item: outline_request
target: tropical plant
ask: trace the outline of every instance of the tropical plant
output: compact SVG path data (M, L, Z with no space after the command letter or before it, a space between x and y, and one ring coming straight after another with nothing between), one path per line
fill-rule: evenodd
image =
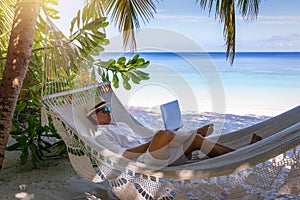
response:
M33 101L33 96L40 97L42 85L43 64L43 58L46 51L51 50L58 51L52 55L60 55L57 57L52 57L51 67L57 67L57 61L67 60L69 69L65 70L71 72L71 76L66 76L71 82L78 72L81 66L80 60L90 63L94 63L95 61L92 55L99 55L103 50L102 46L108 43L104 30L107 25L106 19L97 12L97 7L87 3L83 9L79 10L77 16L71 21L71 34L70 38L66 38L55 26L51 20L58 18L58 12L49 6L52 4L56 5L58 0L41 1L37 0L33 1L21 0L17 2L13 0L1 1L0 20L8 22L1 25L1 64L0 68L4 70L1 78L0 95L0 170L4 158L5 148L8 141L9 133L13 124L12 132L18 142L8 149L22 149L22 163L27 160L28 151L30 147L33 163L38 167L38 159L42 157L42 152L46 149L40 144L45 142L41 140L42 130L47 131L50 127L44 127L38 122L39 114L35 112L31 113L25 112L28 116L29 122L22 121L22 126L14 120L12 121L18 98L21 108L28 109L28 106L22 107L27 103ZM126 78L125 87L128 88L130 78L135 84L143 79L148 79L148 75L140 76L132 76L127 74L135 73L138 68L143 68L150 63L141 59L132 59L135 60L122 66L125 71L120 72ZM68 52L59 51L65 45L70 48L75 55L68 57ZM20 107L17 106L17 114L20 118ZM13 13L19 13L13 18L6 18L13 15ZM31 88L33 95L28 95L29 88ZM118 80L116 78L113 82L117 85ZM52 84L58 80L52 79ZM114 71L114 78L118 72ZM56 38L60 42L55 42ZM71 57L76 59L72 61ZM111 70L106 67L105 70ZM42 14L39 13L41 9ZM9 13L12 15L5 15Z
M17 142L7 147L6 150L11 151L21 151L20 162L21 165L25 165L30 155L31 155L31 160L35 168L38 168L40 165L40 160L42 160L47 156L55 156L63 154L66 152L66 147L62 141L51 121L50 121L49 125L42 126L41 121L40 100L32 96L32 100L27 99L18 104L15 110L13 121L13 126L12 130L10 134ZM51 152L51 148L53 149Z
M112 79L112 83L115 88L119 87L119 83L120 75L123 80L123 85L125 89L131 89L131 87L128 80L132 80L133 83L138 84L139 84L141 80L145 80L149 79L149 75L146 73L139 70L139 68L146 68L149 64L148 60L146 63L143 58L139 58L139 55L135 55L133 58L128 60L124 57L120 57L117 61L112 59L108 61L99 61L95 62L95 65L98 66L97 74L101 75L103 81L110 81L109 72L111 72L113 77Z

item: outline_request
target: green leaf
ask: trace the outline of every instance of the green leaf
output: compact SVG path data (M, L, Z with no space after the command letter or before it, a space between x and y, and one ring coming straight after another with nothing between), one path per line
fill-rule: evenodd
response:
M97 40L98 44L101 45L107 45L111 42L107 39L100 39L102 40Z
M88 21L88 5L86 5L82 10L82 19L84 22Z
M14 139L18 142L22 144L22 145L26 143L27 139L27 136L23 135L23 134L19 135L14 135Z
M149 74L146 73L138 70L135 71L135 72L138 77L142 80L148 80L149 78Z
M34 126L34 116L33 115L29 115L28 126L29 124L29 129L30 133L32 133Z
M86 37L87 44L88 42L93 49L98 46L98 43L97 43L88 37Z
M108 81L109 81L109 73L107 71L106 74L105 80Z
M60 17L58 15L59 11L58 11L53 8L49 7L48 6L47 11L48 16L52 18L53 19L59 19Z
M118 88L119 86L119 79L116 73L114 73L113 78L113 82L112 80L113 86L113 87Z
M36 145L32 144L30 146L32 160L32 164L33 163L35 168L39 168L40 164L39 166L39 156L38 151Z
M130 75L127 73L123 73L121 74L123 79L127 81L131 80L130 79Z
M77 21L76 19L77 23L77 26L79 29L80 25L80 12L82 11L78 10L77 14L76 18L77 16Z
M148 61L144 63L139 65L138 68L145 68L149 66L150 62Z
M28 146L26 143L22 148L22 153L20 157L20 165L25 165L28 159L29 154L28 150Z
M107 61L100 61L96 62L96 64L100 64L100 66L108 69L112 67L111 66L115 65L116 63L117 62L113 59L111 59Z
M129 77L127 75L123 74L122 75L123 83L123 87L128 90L130 90L131 89L131 85L129 83Z
M38 18L37 26L39 31L43 33L44 34L48 34L46 33L47 29L46 26L46 22L44 20L40 15Z
M101 24L100 27L103 28L107 27L109 24L109 22L105 22Z
M19 103L16 107L15 112L23 111L27 106L27 102L24 101L24 102Z
M141 79L137 77L134 73L130 72L128 72L130 76L133 83L138 84L140 83Z
M94 30L96 31L103 26L104 25L102 25L105 19L106 18L98 18L96 19L95 19L89 23L83 26L83 29L88 30Z
M135 54L132 60L136 60L140 57L139 56L137 53L136 56Z
M20 150L22 146L21 143L16 143L14 144L13 144L7 147L6 148L7 151L11 151Z
M126 90L130 90L131 88L130 84L129 84L128 80L123 79L123 85Z
M119 65L125 65L126 61L126 58L124 57L120 57L117 62Z
M70 35L72 35L75 23L77 19L78 18L73 18L71 22L70 33Z
M96 4L90 3L92 4L87 4L87 9L88 7L87 12L88 16L87 17L87 21L90 19L96 18L94 17L97 16L97 13L95 13L94 6Z

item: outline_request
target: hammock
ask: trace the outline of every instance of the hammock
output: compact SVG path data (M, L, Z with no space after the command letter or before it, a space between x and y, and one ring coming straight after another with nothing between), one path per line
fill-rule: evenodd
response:
M105 146L98 142L93 134L94 126L86 117L87 109L99 102L96 100L100 97L110 103L112 107L112 114L118 122L123 122L127 124L137 133L142 133L142 137L153 136L154 131L145 127L129 114L112 90L109 82L102 82L101 77L94 71L93 64L82 58L76 50L53 24L48 21L47 28L52 31L47 31L48 36L45 46L45 66L43 74L42 104L47 115L43 115L45 122L50 115L57 130L67 147L69 158L73 167L81 177L97 182L108 181L114 193L121 199L239 199L243 198L252 199L264 198L283 190L299 196L300 158L300 106L280 115L250 127L227 134L209 137L210 141L215 141L238 150L221 156L204 160L195 159L183 165L160 168L129 160L105 148ZM263 140L252 145L248 145L253 132L263 136Z
M44 96L42 101L52 119L55 126L67 146L69 157L73 167L80 176L95 182L108 181L117 197L121 199L213 199L235 198L239 199L244 198L255 199L265 197L284 189L298 194L297 184L300 177L300 156L299 152L300 144L300 106L256 125L224 135L211 136L208 138L238 150L221 156L204 160L194 160L183 165L158 168L129 160L108 150L96 140L91 131L95 128L85 115L91 104L95 104L96 98L100 97L110 103L113 109L113 116L118 116L118 120L126 123L137 133L150 136L155 132L143 126L129 114L112 90L109 82L102 83L67 91ZM262 136L264 140L248 146L251 136L255 132Z

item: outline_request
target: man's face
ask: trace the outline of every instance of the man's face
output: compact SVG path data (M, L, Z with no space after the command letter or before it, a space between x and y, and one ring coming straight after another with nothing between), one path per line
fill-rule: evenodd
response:
M111 115L110 108L111 107L107 106L103 108L95 114L94 113L95 117L94 117L95 119L98 123L100 125L110 124L111 122Z

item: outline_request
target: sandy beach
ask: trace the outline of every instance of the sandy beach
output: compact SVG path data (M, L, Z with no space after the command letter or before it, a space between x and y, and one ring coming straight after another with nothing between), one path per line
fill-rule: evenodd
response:
M7 152L3 168L0 177L0 200L13 200L17 199L28 200L34 199L43 200L77 200L86 199L90 200L99 199L103 200L112 199L117 199L111 191L107 182L99 184L90 182L79 177L73 169L67 157L55 158L48 159L42 162L41 169L34 169L30 161L24 166L19 165L19 152ZM246 116L230 115L226 115L224 119L224 125L223 129L228 132L252 125L261 121L268 119L269 117L265 116L245 115ZM206 124L210 119L213 113L202 113L201 115L185 114L183 118L186 120L191 121L201 120L201 123ZM272 199L275 195L278 199L300 199L300 193L299 188L296 190L298 194L288 194L286 191L281 194L273 194ZM144 116L144 112L136 112L137 116Z
M72 167L67 157L53 158L42 161L41 169L34 169L31 161L24 166L19 165L19 152L11 152L7 151L3 168L0 177L0 199L7 200L19 199L26 200L36 199L39 200L59 200L70 199L74 200L89 199L116 199L111 191L110 191L107 183L103 183L99 184L88 181L79 177Z

